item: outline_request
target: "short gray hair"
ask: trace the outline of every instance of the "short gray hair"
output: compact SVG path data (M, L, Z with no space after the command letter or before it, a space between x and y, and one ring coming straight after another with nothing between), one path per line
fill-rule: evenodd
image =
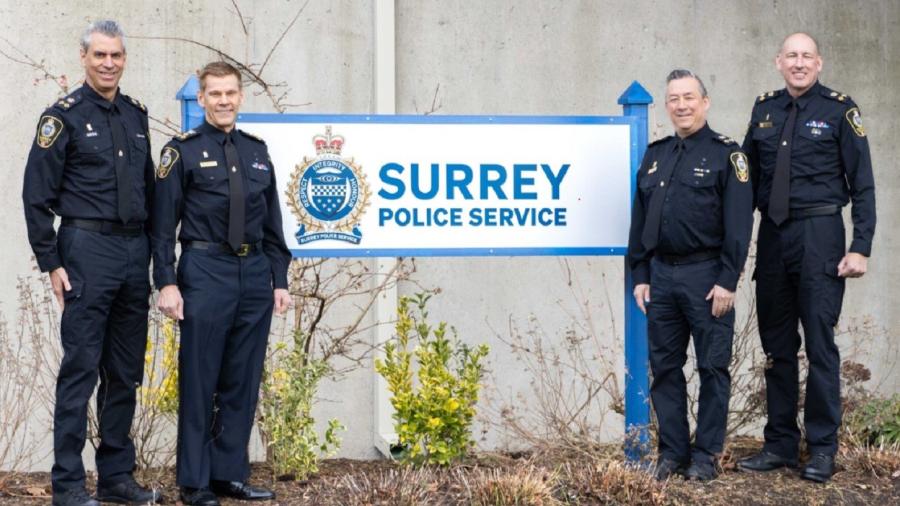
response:
M100 33L112 38L121 38L123 49L125 48L125 34L119 23L113 20L102 20L92 22L83 33L81 40L81 49L86 53L90 45L91 37L92 33Z
M708 96L707 90L703 82L699 76L689 70L683 69L673 69L668 75L666 79L667 84L672 81L677 79L688 78L692 78L696 79L699 85L700 91L703 98Z

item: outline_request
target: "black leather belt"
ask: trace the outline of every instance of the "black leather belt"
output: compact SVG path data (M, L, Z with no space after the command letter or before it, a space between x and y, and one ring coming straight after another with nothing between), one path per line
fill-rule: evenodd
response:
M689 264L700 262L720 257L722 251L718 250L707 250L685 255L673 255L655 254L654 257L663 263L673 266Z
M805 208L790 209L790 219L799 219L820 216L826 216L836 214L841 211L841 206L835 205L824 205L826 206L821 206Z
M143 224L138 224L124 225L118 222L113 221L89 219L63 218L62 225L101 233L105 235L138 236L143 233Z
M255 253L262 250L262 242L250 243L242 244L238 251L234 251L227 243L217 243L201 241L181 241L182 248L206 250L210 252L216 253L233 255L241 257L247 256L251 253Z

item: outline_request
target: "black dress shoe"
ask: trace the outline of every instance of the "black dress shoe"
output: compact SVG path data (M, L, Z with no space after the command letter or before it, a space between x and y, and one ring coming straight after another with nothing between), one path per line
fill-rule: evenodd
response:
M216 481L214 480L210 482L210 487L216 494L246 501L261 501L274 499L275 495L272 491L259 487L252 486L246 483L237 481Z
M767 451L763 451L751 457L739 461L737 465L739 469L743 470L758 471L769 471L784 467L797 467L797 460L788 459Z
M689 480L708 481L715 479L718 474L715 463L715 461L698 460L694 460L685 473L685 478Z
M814 454L803 469L801 476L804 479L820 483L825 483L831 478L834 472L834 456L827 454Z
M60 493L53 493L52 506L100 506L100 503L87 494L84 488L76 488Z
M676 474L683 475L684 471L682 464L674 460L666 458L664 458L658 462L654 471L654 478L659 481L664 481Z
M96 496L98 501L103 502L140 505L153 504L158 504L163 502L162 494L158 490L145 488L137 483L132 476L128 475L126 478L111 484L99 482Z
M180 493L180 499L185 506L219 506L220 504L215 494L209 488L198 488L182 487Z

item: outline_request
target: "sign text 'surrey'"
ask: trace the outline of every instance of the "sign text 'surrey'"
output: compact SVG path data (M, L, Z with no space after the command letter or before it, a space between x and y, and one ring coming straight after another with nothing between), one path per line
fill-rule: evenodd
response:
M563 181L571 165L564 163L555 168L550 164L515 163L508 167L500 164L486 163L473 167L463 163L430 164L428 169L416 162L405 166L399 163L391 162L383 165L379 171L381 186L377 193L386 203L401 200L409 193L417 201L431 201L440 196L447 201L461 200L504 201L508 202L546 200L559 201ZM464 207L420 205L416 207L394 206L382 206L377 209L379 227L391 222L397 226L429 227L455 227L566 226L566 207L506 206ZM536 179L545 179L547 185L536 185ZM543 187L548 194L543 196L539 193Z

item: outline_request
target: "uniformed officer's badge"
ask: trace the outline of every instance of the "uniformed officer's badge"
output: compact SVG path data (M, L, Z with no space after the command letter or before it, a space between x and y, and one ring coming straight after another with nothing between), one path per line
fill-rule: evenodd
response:
M858 107L853 107L846 112L845 116L853 130L856 135L860 137L865 137L866 135L863 126L860 113Z
M658 169L658 165L657 161L654 160L653 164L651 166L648 170L647 174L649 175L655 173Z
M286 197L300 227L295 235L299 244L304 244L312 241L329 239L359 244L362 234L358 227L369 201L370 193L366 178L360 166L351 158L342 158L341 153L345 139L338 135L333 135L329 124L324 135L315 135L312 140L317 154L314 158L304 157L302 163L296 165L288 184Z
M734 168L736 177L741 183L745 183L749 181L750 174L749 173L749 163L744 153L740 152L735 152L730 155L731 164Z
M163 179L167 177L175 163L179 157L178 151L171 147L166 146L163 150L157 170L157 179Z
M36 140L37 145L42 148L49 148L55 141L63 129L63 124L61 120L52 116L43 116L39 124Z
M260 162L256 161L258 162L254 162L251 166L255 169L265 171L269 171L269 167L264 163Z

